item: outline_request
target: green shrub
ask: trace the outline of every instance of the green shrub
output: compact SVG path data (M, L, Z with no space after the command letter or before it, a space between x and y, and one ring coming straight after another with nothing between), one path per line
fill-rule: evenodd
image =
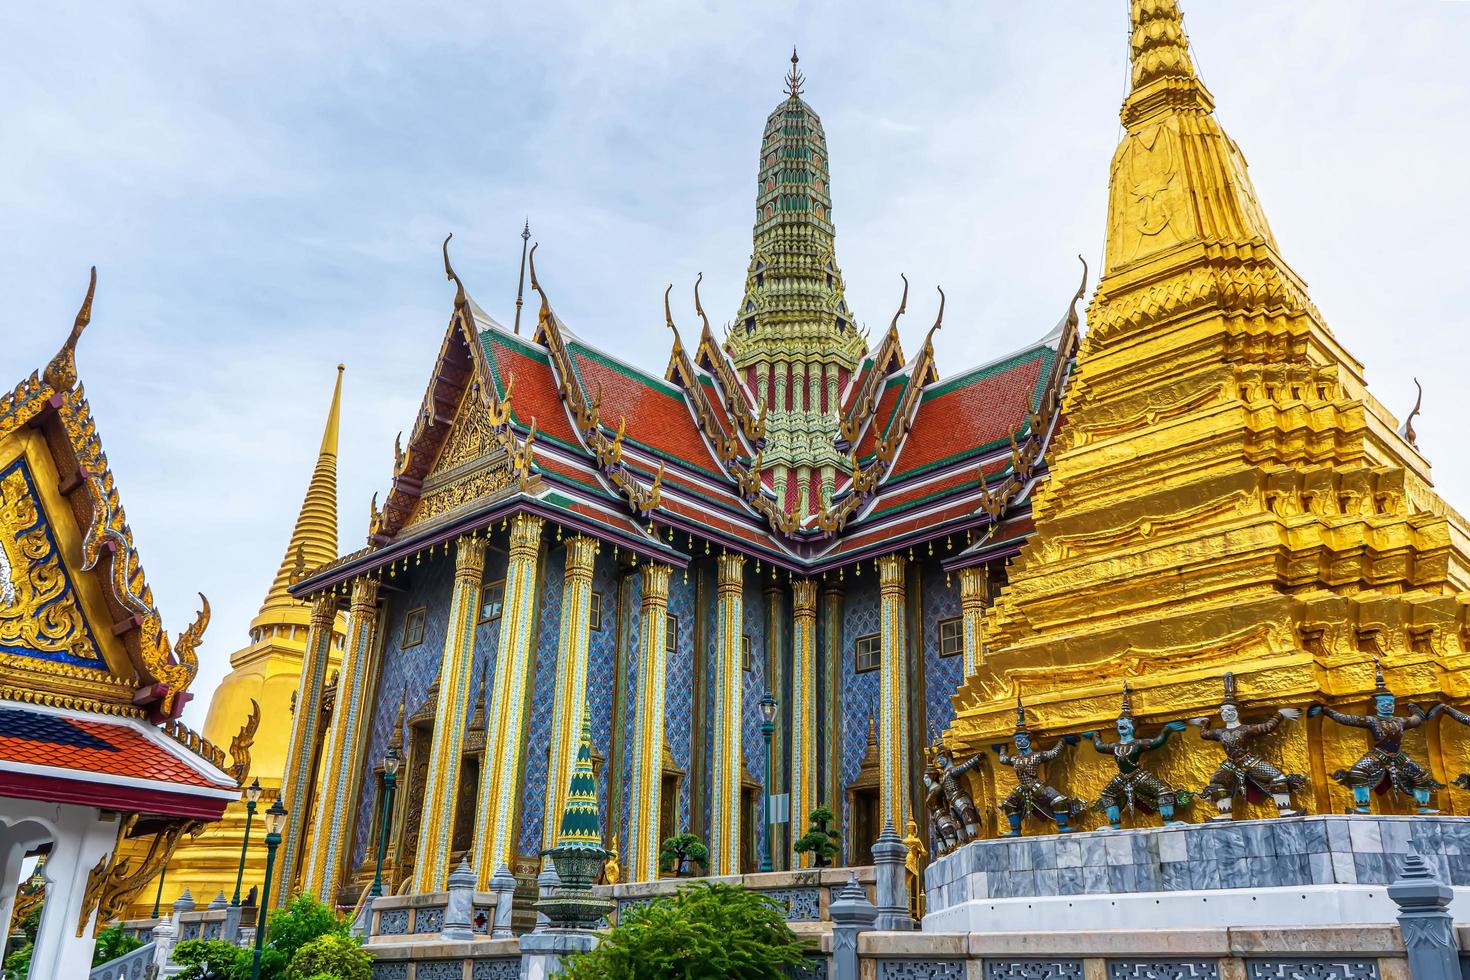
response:
M371 955L361 947L360 941L355 937L327 933L302 945L295 953L286 972L286 980L315 980L325 977L335 980L371 980Z
M269 947L281 954L283 964L291 962L297 950L321 936L336 935L345 938L350 935L350 926L334 909L307 895L298 895L284 908L273 911L269 915L266 937Z
M125 933L120 926L114 925L101 930L97 935L92 961L94 967L108 962L144 945L143 941L135 936Z
M34 946L31 941L19 946L3 960L3 974L4 980L26 980L29 973Z
M172 955L174 962L184 967L177 980L246 980L249 976L252 959L252 951L221 940L192 939L181 942L174 948Z
M568 960L564 980L649 980L740 977L746 980L786 980L788 967L803 965L806 943L790 929L778 904L757 893L721 883L701 882L621 914L617 926L610 930L596 949Z

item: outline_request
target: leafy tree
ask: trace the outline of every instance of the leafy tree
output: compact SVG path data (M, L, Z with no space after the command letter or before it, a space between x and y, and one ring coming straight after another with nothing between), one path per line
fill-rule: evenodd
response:
M314 980L324 976L336 980L372 980L372 958L355 937L327 933L302 945L295 953L286 972L286 980Z
M707 868L709 856L708 849L697 836L691 833L683 833L665 840L661 846L660 861L676 874L682 875L686 860L694 865Z
M3 964L3 972L4 980L26 980L30 970L31 960L34 949L33 941L20 945L5 958Z
M117 925L112 925L100 931L97 935L92 961L94 967L108 962L144 945L142 940L125 932Z
M617 925L609 931L596 949L567 960L564 980L675 980L738 977L748 980L785 980L790 967L803 965L807 943L791 930L779 905L770 898L728 884L700 882L621 914Z
M827 806L818 806L809 815L809 830L792 845L795 853L812 853L814 865L819 868L829 866L840 849L840 837L838 832L828 828L834 817L833 813Z
M268 918L266 939L261 958L261 977L265 980L317 980L311 974L326 972L331 980L355 980L364 975L338 971L337 960L326 961L327 949L337 949L336 944L350 948L361 946L350 934L349 925L336 911L311 897L302 895L295 898L284 908L273 911ZM180 980L249 980L254 951L216 940L189 940L178 944L174 961L188 965ZM314 948L307 958L323 956L316 966L297 970L296 956L309 947ZM329 942L314 946L322 937L332 937ZM352 962L350 954L345 953L341 962Z
M177 976L177 980L248 980L252 961L252 951L221 940L195 940L181 941L172 952L173 961L184 968ZM261 962L264 968L265 962L264 955Z

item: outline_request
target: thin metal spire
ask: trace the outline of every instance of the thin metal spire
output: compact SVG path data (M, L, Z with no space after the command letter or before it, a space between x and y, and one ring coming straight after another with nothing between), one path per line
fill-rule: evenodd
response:
M527 244L531 236L529 230L529 222L527 217L521 235L523 242L515 308L514 332L519 335L519 326L523 301L523 292L525 276L527 253Z
M799 72L797 67L799 60L796 47L794 45L791 60L791 70L786 79L786 91L789 97L796 98L802 94L805 79L803 74Z

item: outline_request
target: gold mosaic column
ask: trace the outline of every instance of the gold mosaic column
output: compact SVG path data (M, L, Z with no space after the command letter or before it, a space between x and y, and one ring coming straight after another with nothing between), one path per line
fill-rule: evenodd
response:
M317 741L321 699L331 652L331 646L337 611L336 598L329 593L317 597L313 603L300 683L298 688L281 794L289 813L282 837L280 876L274 901L277 906L284 905L294 890L308 813L313 752Z
M837 584L828 584L822 592L824 631L824 666L826 707L824 721L824 735L826 763L825 797L822 802L837 814L839 822L842 811L843 788L842 779L842 752L843 722L841 677L843 591Z
M717 616L714 724L714 763L710 837L711 873L715 875L740 874L741 825L742 819L740 800L742 764L743 668L743 582L745 557L737 553L724 552L718 558Z
M817 700L816 643L817 589L814 579L794 579L792 586L793 629L792 642L792 684L790 799L790 838L794 839L805 832L809 815L817 803ZM802 854L799 861L803 866L808 863L809 855Z
M487 731L487 749L481 769L475 829L477 887L486 890L498 864L512 864L514 845L513 835L519 806L520 777L524 758L525 708L534 661L536 630L535 616L542 517L521 513L512 520L502 615Z
M443 656L441 661L437 702L414 869L414 890L419 893L441 891L447 887L449 855L470 696L476 630L487 541L486 537L466 536L456 540L456 563Z
M651 562L642 566L642 588L640 618L640 636L630 839L629 882L654 881L658 876L659 834L665 711L667 599L671 568L667 565Z
M881 653L879 697L880 819L891 824L895 829L904 827L908 812L908 729L906 675L905 561L900 555L891 554L878 559L880 579L880 635Z
M590 604L595 559L599 546L595 539L576 534L566 541L566 560L564 577L551 749L543 822L543 849L556 847L559 820L579 748L578 737L586 703L587 668L590 637Z
M970 566L959 571L963 636L963 667L966 678L974 673L985 657L982 644L982 625L986 607L988 587L988 574L985 566Z
M344 836L350 831L350 811L357 801L361 770L361 748L365 735L363 722L376 676L377 579L363 577L353 581L347 643L338 680L336 704L323 753L319 798L313 814L303 891L329 905L334 904L333 898L344 857Z

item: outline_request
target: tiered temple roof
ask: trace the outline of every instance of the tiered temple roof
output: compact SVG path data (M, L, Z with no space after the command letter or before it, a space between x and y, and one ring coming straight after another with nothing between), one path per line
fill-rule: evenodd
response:
M683 567L698 548L732 548L778 568L809 575L940 538L962 537L975 547L951 557L952 568L1010 553L1028 530L1029 492L1044 471L1045 448L1060 423L1058 407L1077 342L1079 288L1055 329L1015 353L948 378L940 375L931 342L944 319L944 300L915 357L905 358L897 327L909 301L907 279L898 311L872 352L847 306L835 255L825 143L817 116L803 100L794 58L785 98L769 118L763 143L752 258L740 315L718 342L693 285L699 332L694 348L686 348L666 291L664 312L674 343L662 378L601 351L563 323L537 271L537 248L530 250L530 282L541 303L529 338L499 324L470 297L445 252L446 273L456 288L450 323L413 429L397 449L391 487L379 510L375 497L368 548L318 569L293 592L302 596L440 543L511 510L528 509L639 554Z

